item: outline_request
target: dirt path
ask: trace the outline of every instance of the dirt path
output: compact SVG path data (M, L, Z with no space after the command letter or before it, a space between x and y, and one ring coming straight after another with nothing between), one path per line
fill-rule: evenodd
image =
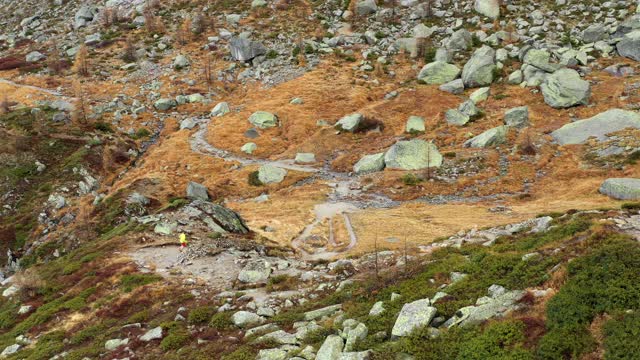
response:
M0 83L20 88L23 88L39 92L41 92L54 96L69 99L73 99L70 97L68 97L57 91L43 88L35 86L29 85L20 84L6 79L0 78Z
M360 189L359 177L343 173L332 171L327 163L322 167L295 164L292 160L249 159L232 154L227 151L215 147L207 142L208 121L200 123L200 128L190 138L191 149L196 153L238 163L242 166L263 165L270 165L288 170L310 173L314 173L316 180L327 180L332 190L326 202L316 205L314 210L315 214L315 220L305 227L299 236L292 240L291 246L301 254L303 258L309 260L330 259L350 250L357 245L358 239L347 213L353 213L365 208L373 207L380 208L395 206L399 204L386 197L378 194L364 194ZM311 254L306 250L304 245L316 226L327 219L331 221L334 217L343 215L350 240L349 244L344 250L337 252L329 251L325 248L321 248ZM329 243L333 246L333 230L331 227L329 237Z

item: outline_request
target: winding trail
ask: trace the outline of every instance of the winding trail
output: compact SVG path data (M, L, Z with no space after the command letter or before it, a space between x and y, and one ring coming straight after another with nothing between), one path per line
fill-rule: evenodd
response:
M43 88L35 86L29 85L20 84L6 79L0 78L0 83L1 83L16 87L24 88L36 91L41 92L54 96L69 99L73 99L72 97L68 97L57 91Z
M305 258L309 260L330 259L352 249L357 245L358 239L348 214L353 213L365 208L390 208L400 204L385 196L378 194L362 193L358 176L350 176L346 173L332 171L328 164L318 167L295 164L293 160L283 160L251 159L235 155L225 150L212 146L207 140L208 126L210 119L200 123L199 128L190 139L191 150L199 154L237 163L241 166L264 165L272 165L283 169L314 174L314 178L327 181L332 190L328 197L326 202L314 206L315 220L304 228L300 234L291 242L291 246ZM349 236L349 243L342 251L328 251L326 247L320 248L313 252L307 251L306 243L316 226L328 219L330 224L329 242L330 246L336 246L332 222L333 218L341 215L344 219L344 223Z

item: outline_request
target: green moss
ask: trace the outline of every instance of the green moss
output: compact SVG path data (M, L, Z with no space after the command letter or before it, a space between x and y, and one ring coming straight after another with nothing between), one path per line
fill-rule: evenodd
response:
M405 185L410 186L415 186L422 182L422 179L412 173L406 173L408 174L404 174L401 178L401 180Z
M130 292L134 289L142 286L156 282L161 280L163 278L159 275L153 274L148 274L136 273L122 276L120 281L120 285L125 292Z
M211 320L212 316L216 313L217 308L210 306L201 306L203 307L198 307L190 311L188 315L188 324L202 324L206 323Z
M148 321L150 318L150 312L148 309L144 309L130 316L127 322L130 323L142 323Z
M191 336L186 328L181 326L174 326L169 329L167 336L161 341L160 346L163 351L176 350L182 348L185 344L189 342Z
M637 341L640 336L640 313L636 311L632 312L628 312L613 318L605 323L603 330L605 337L604 343L605 351L605 360L622 359L632 360L637 358L640 353L640 342Z
M233 323L231 319L232 314L229 312L221 312L213 315L209 322L209 326L215 329L220 330L225 330L233 328Z
M243 346L239 348L228 354L222 356L220 360L239 360L254 359L256 356L257 351L252 348L248 346Z

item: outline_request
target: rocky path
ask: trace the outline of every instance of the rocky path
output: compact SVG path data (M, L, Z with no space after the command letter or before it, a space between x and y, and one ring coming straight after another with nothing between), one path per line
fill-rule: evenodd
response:
M348 213L356 212L364 208L384 208L396 206L400 204L380 194L365 194L360 190L361 186L357 176L350 176L346 173L332 171L327 164L320 168L312 166L295 164L292 160L249 159L232 154L225 150L214 147L207 141L208 121L200 124L199 130L194 133L190 140L191 149L196 153L238 163L242 166L261 165L271 165L288 170L313 173L315 178L327 181L332 190L328 197L326 202L316 205L314 209L315 215L314 221L305 227L299 236L292 240L292 247L301 254L304 259L313 260L333 258L355 247L358 241L357 236L349 218ZM306 239L312 234L315 227L327 219L331 220L335 217L340 215L344 217L345 226L349 234L350 242L342 251L336 252L321 248L310 254L305 248ZM335 247L333 231L331 227L329 237L329 244Z

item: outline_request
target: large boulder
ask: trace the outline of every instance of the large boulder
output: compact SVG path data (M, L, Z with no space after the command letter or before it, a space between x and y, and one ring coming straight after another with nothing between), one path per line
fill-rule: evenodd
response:
M282 182L287 174L287 170L269 164L265 164L260 167L258 171L258 178L263 184L278 183Z
M392 330L391 335L397 337L410 335L414 330L428 325L435 316L437 309L431 306L429 299L422 299L409 303L405 304L400 312Z
M168 98L162 98L156 101L155 100L154 106L157 110L161 111L165 111L175 107L178 105L176 101L176 100Z
M406 127L405 131L408 133L421 133L425 132L425 122L424 118L417 116L410 116L408 120L407 119Z
M386 167L391 169L412 170L418 170L430 167L437 167L441 166L443 159L435 144L419 139L404 141L398 141L389 149L385 155L385 163Z
M494 59L495 59L495 50L488 46L484 46L477 50L476 50L470 59L465 65L462 72L462 79L466 87L481 87L490 85L493 81L494 71L496 67Z
M207 190L207 189L204 185L194 182L190 181L187 185L186 193L188 198L206 201L209 200L209 196Z
M594 43L601 40L606 40L609 38L609 34L606 29L604 25L600 24L593 24L588 27L582 32L582 41L585 43Z
M364 118L362 114L356 113L342 117L334 126L335 128L341 131L354 132L358 130Z
M256 111L249 117L248 121L253 125L261 129L264 129L276 127L278 124L278 120L277 116L271 113L264 111Z
M474 10L479 13L483 15L492 19L497 19L500 15L500 4L499 0L475 0L474 5Z
M74 16L74 29L78 29L82 27L87 26L88 23L92 21L97 13L97 8L93 6L87 5L82 5L77 11Z
M192 204L201 210L211 218L215 223L219 227L226 231L234 233L248 233L249 231L241 217L233 211L221 205L212 203L207 201L194 201Z
M472 44L472 36L470 32L463 28L454 32L448 39L445 44L447 49L454 50L467 50Z
M335 304L337 305L332 305L322 308L314 310L309 311L304 313L303 318L305 321L309 321L318 319L322 319L324 317L330 316L341 310L342 310L342 304Z
M340 360L344 344L342 337L335 335L329 335L325 340L318 351L315 360Z
M448 327L456 326L463 326L477 324L493 318L501 317L518 308L518 303L528 292L520 290L508 291L505 289L500 289L500 291L491 290L493 287L489 291L490 297L483 297L477 300L476 305L464 307L458 310L454 316L445 323Z
M607 139L607 134L619 131L628 128L640 129L640 114L632 111L617 109L612 109L589 118L570 123L551 133L552 137L561 145L578 144L584 143L589 137L594 137L601 141Z
M616 45L618 51L620 55L634 60L636 61L640 61L640 30L635 30L625 35L623 39Z
M360 16L363 16L375 13L377 10L377 6L375 0L359 0L356 4L355 11L356 9L356 14Z
M589 82L582 79L576 70L566 68L557 71L551 75L547 76L545 82L540 86L546 103L553 108L566 108L578 105L587 105L591 94Z
M513 108L506 111L504 117L504 121L505 125L512 127L519 128L523 128L529 125L529 110L528 106L523 106L519 107Z
M32 51L26 55L25 59L27 62L34 63L42 60L46 58L47 57L43 54L37 51Z
M603 194L615 199L622 200L640 200L640 179L632 178L609 178L603 182L599 190Z
M231 316L231 319L234 325L241 328L245 328L262 323L264 320L262 317L254 313L247 311L238 311Z
M447 123L451 125L462 126L466 124L470 121L470 117L459 110L457 109L450 109L445 112L445 119Z
M220 102L211 110L210 115L210 116L215 117L219 117L224 115L230 112L230 110L229 106L227 102Z
M443 84L451 81L455 79L459 76L461 71L457 66L445 62L437 61L428 64L424 66L418 75L418 81L429 85L434 84Z
M247 61L251 60L256 57L267 53L267 49L262 43L244 38L238 37L232 37L229 42L231 54L234 59L238 61Z
M508 130L508 126L500 126L495 128L490 129L475 137L465 142L464 145L465 147L478 148L483 148L502 144L506 142L506 138Z
M238 275L238 279L240 282L250 284L265 283L271 274L271 265L268 261L259 259L249 262L245 266Z
M378 154L366 155L359 160L354 166L353 171L358 175L376 172L384 170L385 164L385 153L376 153Z

